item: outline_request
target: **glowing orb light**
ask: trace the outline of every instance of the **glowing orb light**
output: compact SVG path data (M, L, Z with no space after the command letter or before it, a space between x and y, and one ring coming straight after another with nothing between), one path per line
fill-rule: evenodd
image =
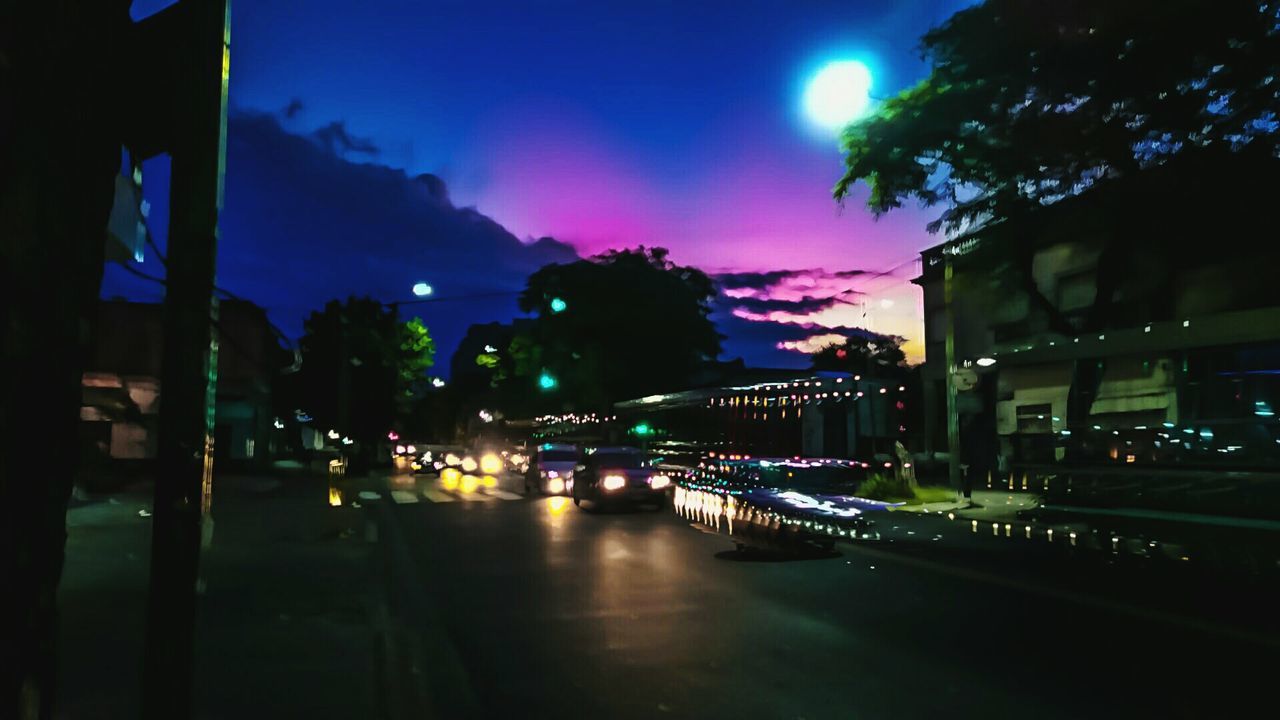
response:
M854 60L832 61L826 65L810 80L804 94L803 102L806 113L815 124L830 130L837 131L861 117L870 104L871 72L864 63Z
M432 286L424 282L420 282L413 285L412 291L415 296L422 297L428 296L432 294L433 290Z

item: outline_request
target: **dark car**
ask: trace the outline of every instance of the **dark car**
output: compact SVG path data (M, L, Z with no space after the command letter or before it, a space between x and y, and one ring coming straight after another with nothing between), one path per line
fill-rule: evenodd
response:
M667 490L672 483L669 476L648 464L642 451L631 447L601 447L586 455L583 461L575 470L570 490L575 504L580 506L582 500L590 500L594 505L609 504L648 504L661 508L666 504Z
M536 447L536 451L529 459L525 474L525 494L542 493L552 495L562 495L567 493L571 485L580 456L577 446L569 444L546 443Z

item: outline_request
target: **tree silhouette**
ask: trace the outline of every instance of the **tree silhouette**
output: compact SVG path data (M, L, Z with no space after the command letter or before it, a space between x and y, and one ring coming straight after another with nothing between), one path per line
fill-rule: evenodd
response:
M382 438L398 419L404 417L427 388L426 370L433 365L434 344L425 326L418 317L401 323L394 309L369 298L350 298L344 303L334 300L307 318L301 342L302 366L297 374L294 393L298 403L314 417L318 427L325 430L332 428L359 441L372 442Z
M572 399L585 408L599 408L617 400L686 387L698 369L719 355L721 339L709 317L714 285L705 272L671 263L664 248L642 248L614 251L573 263L547 265L533 274L519 300L522 310L539 314L510 350L517 379L531 384L543 371L558 379L557 389L541 394L546 398ZM551 306L558 297L564 305L558 312Z
M1171 317L1180 271L1212 254L1218 261L1235 261L1258 248L1250 242L1208 243L1234 225L1257 226L1270 213L1271 179L1280 169L1277 90L1280 86L1280 1L1221 3L1198 0L1076 0L1043 4L1032 0L990 0L957 13L923 38L923 52L932 67L929 77L886 102L875 115L844 130L845 172L833 192L844 201L860 180L870 187L867 206L878 215L911 200L945 208L929 228L972 241L968 255L954 258L959 268L976 267L997 299L1020 291L1051 331L1067 336ZM1037 249L1065 240L1085 242L1096 255L1093 303L1081 316L1069 316L1039 289L1032 272ZM1077 362L1067 422L1079 424L1100 378L1098 362Z

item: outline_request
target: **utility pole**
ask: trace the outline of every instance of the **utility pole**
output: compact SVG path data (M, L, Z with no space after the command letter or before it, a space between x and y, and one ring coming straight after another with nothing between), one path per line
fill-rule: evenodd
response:
M955 341L955 329L953 265L952 254L945 244L943 248L944 264L944 274L946 397L948 452L948 471L949 485L959 492L962 488L961 477L959 428L955 376L957 369Z
M217 359L213 323L216 307L214 284L218 216L222 200L229 54L229 0L184 0L160 13L151 27L178 67L168 69L175 84L169 97L172 125L166 144L171 157L169 244L163 324L159 458L160 470L155 489L142 717L152 720L179 720L190 716L194 630L201 546L208 529L206 514L210 508Z

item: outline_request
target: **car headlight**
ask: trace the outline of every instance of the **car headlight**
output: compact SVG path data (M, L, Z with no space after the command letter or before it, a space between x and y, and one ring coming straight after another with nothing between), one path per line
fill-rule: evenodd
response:
M607 491L617 490L626 486L626 478L621 475L612 474L604 476L601 482L603 488Z
M416 453L416 447L413 445L407 445L406 448L407 453L412 454Z
M461 459L456 454L452 453L447 453L444 459L445 463L450 466L456 466L461 463Z
M670 485L670 480L669 476L660 474L650 477L650 486L654 489L660 489Z
M482 456L479 463L479 466L482 472L487 475L495 475L501 472L503 468L503 464L502 459L496 454L490 453Z
M398 454L404 454L406 451L406 447L403 445L397 445L394 451Z
M547 489L549 493L554 494L564 493L565 489L565 481L559 478L549 479L547 483Z
M525 460L524 456L517 454L512 454L509 459L512 464L518 466L524 464Z
M472 457L469 456L462 459L461 464L461 469L466 473L473 473L479 466L476 460Z

